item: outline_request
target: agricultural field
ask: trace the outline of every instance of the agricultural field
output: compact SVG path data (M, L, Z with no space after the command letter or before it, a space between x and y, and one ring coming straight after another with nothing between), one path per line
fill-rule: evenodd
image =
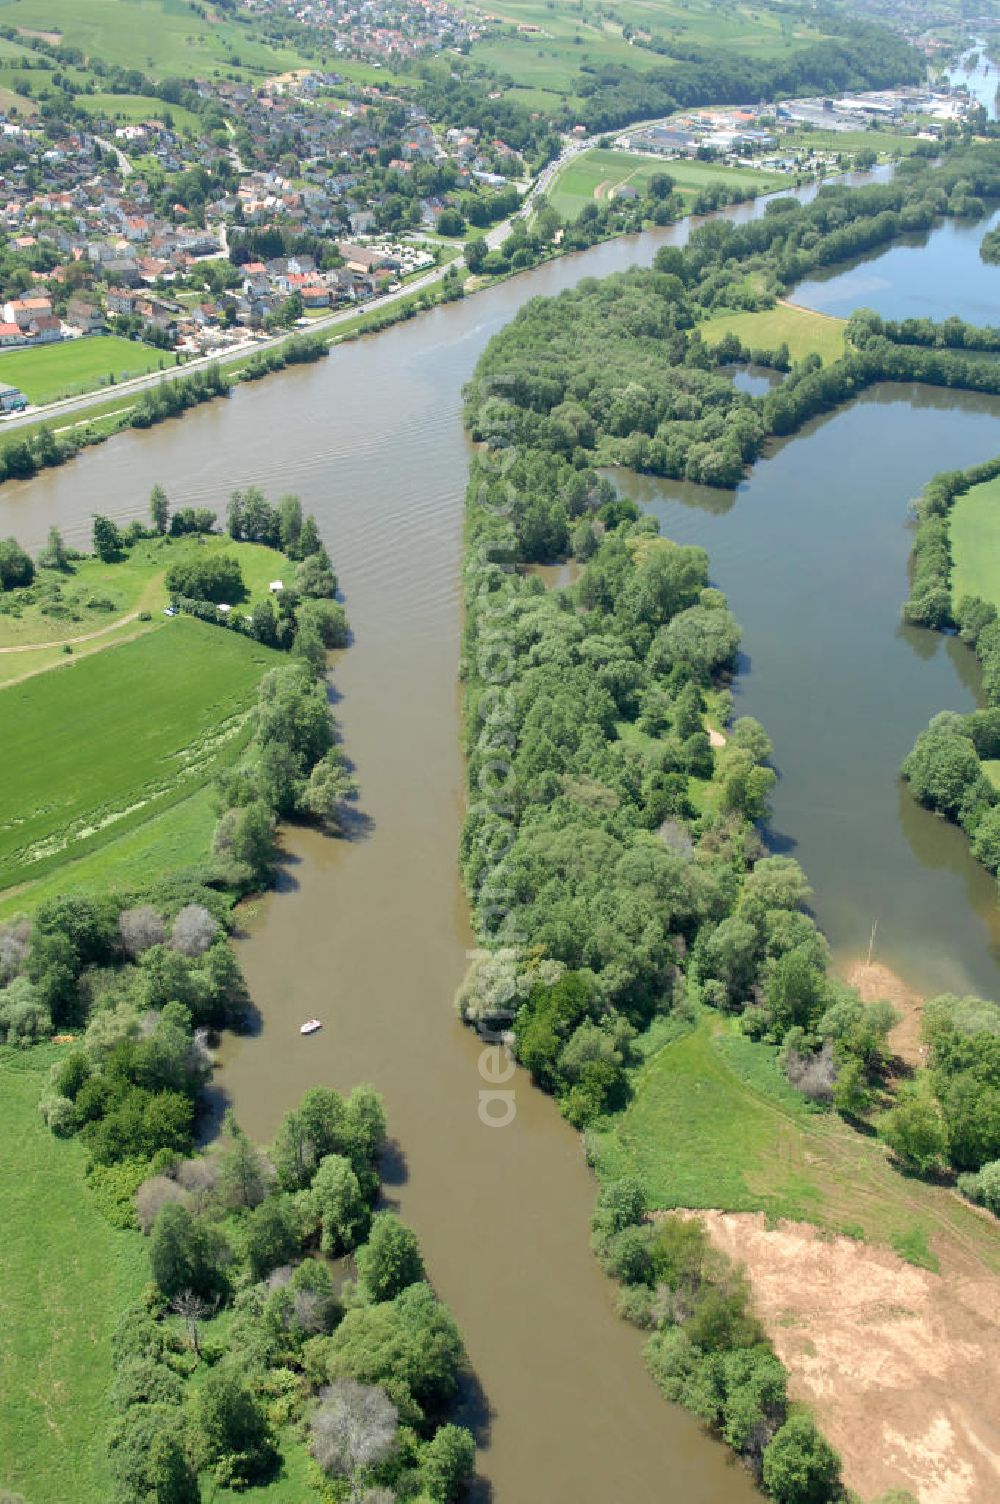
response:
M769 1218L787 1218L887 1246L919 1262L933 1264L950 1249L972 1252L986 1269L1000 1271L1000 1251L987 1220L945 1188L905 1178L892 1168L880 1143L849 1128L837 1115L817 1113L788 1085L777 1063L777 1050L740 1036L734 1023L706 1016L689 1032L658 1049L638 1072L633 1100L608 1133L593 1135L590 1147L600 1178L635 1173L645 1184L651 1207L765 1212Z
M33 404L43 404L94 390L109 383L110 378L117 382L163 368L173 363L173 355L154 347L112 335L92 335L36 348L10 350L0 354L0 381L19 387Z
M782 56L820 37L821 33L791 20L787 15L747 4L723 6L708 0L626 0L610 14L585 7L557 5L551 0L509 0L489 13L507 27L502 33L490 28L472 51L473 59L530 91L540 91L564 101L573 99L581 67L614 62L638 72L669 65L671 59L635 43L650 37L687 46L705 46L723 52L730 50L763 59ZM631 27L635 40L625 37L625 27Z
M643 193L651 178L658 173L665 173L673 179L677 190L682 196L693 197L705 188L721 183L745 187L758 193L777 191L788 186L788 177L751 168L732 168L710 163L687 160L663 160L646 155L596 148L574 156L558 176L549 195L552 204L564 218L575 219L585 205L606 197L610 190L626 183Z
M0 1489L26 1490L33 1504L104 1504L111 1492L105 1456L105 1435L110 1416L107 1393L111 1378L110 1332L122 1308L139 1296L149 1276L140 1234L117 1231L101 1215L85 1184L83 1145L53 1137L38 1114L37 1103L53 1063L65 1053L66 1046L44 1045L27 1050L0 1049L0 1129L5 1143L18 1148L0 1159L0 1201L4 1209L0 1256L0 1426Z
M139 637L51 672L0 688L0 716L5 727L5 775L0 793L0 866L10 887L39 877L118 838L192 796L238 755L250 735L250 713L262 674L281 661L281 655L239 634L180 616Z
M304 65L304 59L290 49L273 47L260 38L260 29L188 0L89 0L85 6L77 0L0 0L0 24L38 33L57 34L68 45L121 66L140 69L154 77L208 75L223 69L245 74L269 75Z
M707 344L715 344L727 333L735 333L745 346L762 350L776 349L783 343L787 344L793 362L813 353L818 353L826 365L843 357L845 349L845 321L781 302L773 308L754 312L738 312L713 315L699 326L700 334Z
M952 600L957 603L964 595L976 595L1000 608L1000 477L977 486L955 499L949 517L949 528L952 556Z

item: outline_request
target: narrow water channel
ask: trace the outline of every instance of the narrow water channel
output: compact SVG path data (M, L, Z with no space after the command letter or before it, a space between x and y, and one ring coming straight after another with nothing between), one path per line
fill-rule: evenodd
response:
M643 1372L637 1335L613 1317L610 1290L586 1248L593 1185L575 1136L521 1075L516 1080L517 1119L502 1130L481 1123L476 1044L450 1012L470 938L455 863L463 795L456 671L460 623L458 578L462 501L468 452L460 421L460 392L488 338L529 298L651 258L659 244L685 235L681 227L599 247L335 353L323 365L290 371L151 431L129 434L27 484L0 488L0 531L37 546L53 522L73 541L83 540L96 509L123 520L144 513L150 485L160 480L176 504L221 506L231 487L256 483L273 495L293 489L318 516L338 570L357 640L334 666L336 712L359 777L365 823L348 843L293 831L281 891L262 900L240 954L264 1023L258 1038L229 1041L220 1080L246 1129L264 1138L310 1083L372 1081L382 1091L400 1152L391 1192L423 1241L432 1278L461 1323L484 1398L484 1473L497 1504L609 1504L614 1501L739 1504L752 1498L747 1479L683 1412L664 1404ZM943 644L901 637L897 613L905 588L905 502L932 472L1000 449L994 407L940 393L881 391L794 441L759 466L737 496L646 495L675 531L708 541L715 573L745 625L748 671L739 706L760 715L775 737L781 773L774 826L803 859L817 888L819 917L838 945L851 943L859 918L876 908L918 986L935 978L936 957L1000 996L991 922L971 919L967 893L978 872L946 827L906 805L902 816L893 776L901 743L941 704L972 703L963 658ZM297 1023L314 1012L328 1021L323 1035L302 1041Z

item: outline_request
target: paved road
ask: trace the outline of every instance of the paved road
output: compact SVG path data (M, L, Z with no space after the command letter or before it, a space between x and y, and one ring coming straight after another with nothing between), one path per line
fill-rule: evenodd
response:
M244 342L223 352L196 358L184 364L117 384L113 390L105 387L93 392L27 410L0 420L0 432L83 412L114 397L130 398L158 385L164 380L174 380L213 363L224 366L247 355L276 347L290 337L286 332L277 335ZM461 267L464 259L460 256L446 266L436 267L398 290L384 294L362 305L342 310L312 321L305 332L310 334L335 328L359 315L385 308L442 280L450 267ZM491 250L501 246L513 231L514 222L527 216L533 201L546 191L567 159L585 148L588 143L574 142L565 147L559 158L545 167L527 192L514 216L489 230L485 237Z

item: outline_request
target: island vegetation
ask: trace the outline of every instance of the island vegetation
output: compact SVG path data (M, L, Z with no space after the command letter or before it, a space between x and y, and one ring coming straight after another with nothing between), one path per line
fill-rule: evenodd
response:
M766 854L759 832L775 777L767 732L746 716L732 722L729 691L741 634L699 548L671 544L599 471L614 464L730 486L767 441L888 375L973 386L996 375L965 350L987 349L991 334L958 325L894 329L863 313L846 325L846 354L824 367L816 356L791 364L787 351L746 350L732 334L709 346L700 331L706 309L761 307L806 270L898 233L901 220L970 190L924 164L902 178L892 204L876 189L825 188L808 207L788 201L755 223L700 226L686 247L659 251L653 271L629 271L529 305L488 345L467 391L467 427L481 446L472 463L466 509L464 679L469 806L460 855L480 947L456 999L461 1017L512 1052L585 1137L602 1184L594 1247L623 1286L622 1312L652 1332L647 1353L655 1379L739 1450L777 1500L839 1498L839 1465L807 1416L786 1409L784 1375L748 1309L741 1280L711 1256L696 1223L658 1214L673 1207L764 1207L829 1225L834 1203L827 1186L762 1194L759 1160L752 1194L737 1167L748 1153L734 1141L729 1156L710 1147L722 1123L695 1111L684 1156L670 1144L698 1078L725 1092L736 1122L761 1133L756 1107L740 1097L740 1080L790 1114L838 1113L837 1139L861 1176L861 1128L882 1140L884 1207L863 1228L915 1262L934 1263L923 1226L895 1219L910 1194L901 1175L955 1178L972 1198L992 1205L1000 1150L1000 1007L973 999L939 997L925 1008L926 1065L902 1081L893 1068L889 1003L868 1004L831 972L827 945L810 914L808 880L792 857ZM751 358L790 372L780 386L758 400L736 390L724 367ZM549 590L532 566L569 558L573 582ZM983 192L996 166L983 157ZM718 1317L702 1329L702 1303Z

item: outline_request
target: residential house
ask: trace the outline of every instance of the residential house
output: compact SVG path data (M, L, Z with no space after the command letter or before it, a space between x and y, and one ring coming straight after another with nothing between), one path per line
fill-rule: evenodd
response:
M141 295L123 287L109 287L106 299L108 314L130 317L137 312L138 306L141 300Z
M26 344L26 337L16 322L0 322L0 347L7 347Z
M63 338L63 333L60 319L53 314L39 316L31 321L27 330L27 334L32 342L40 344L57 342Z
M330 306L331 298L330 288L318 283L310 283L302 286L298 289L304 308L309 309L322 308Z
M105 318L99 306L84 299L76 297L70 299L67 309L67 322L71 325L80 329L83 334L101 333L105 328Z
M4 304L3 311L5 320L15 323L22 331L26 331L34 319L52 314L52 305L48 298L32 297L13 300Z

